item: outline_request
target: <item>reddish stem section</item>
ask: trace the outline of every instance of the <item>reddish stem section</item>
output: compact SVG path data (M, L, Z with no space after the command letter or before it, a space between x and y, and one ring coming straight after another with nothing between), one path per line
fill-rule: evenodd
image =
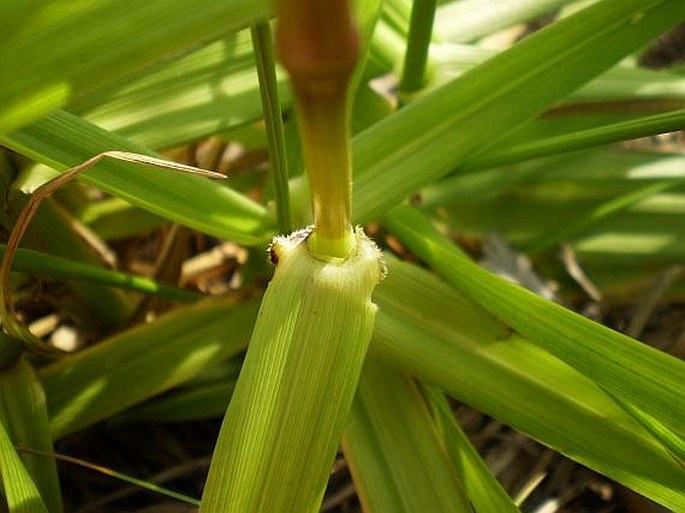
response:
M280 0L277 4L279 19L277 38L280 59L290 75L294 90L311 193L315 230L309 243L313 252L325 256L344 257L348 255L353 244L351 221L351 173L348 125L348 86L356 65L359 49L359 38L347 0Z

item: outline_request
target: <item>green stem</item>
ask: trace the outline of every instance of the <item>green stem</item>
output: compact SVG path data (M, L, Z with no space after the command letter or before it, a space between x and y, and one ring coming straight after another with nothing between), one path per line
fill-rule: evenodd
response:
M437 0L414 0L411 13L411 18L404 63L402 75L399 86L400 98L420 90L425 85L425 73L436 8Z
M325 98L302 95L298 104L298 111L302 136L305 142L303 148L311 194L312 210L316 229L309 241L309 247L315 254L339 257L344 257L348 255L352 246L351 205L352 177L345 91L341 91L340 95Z
M251 32L257 67L264 118L266 129L269 154L269 158L274 186L277 216L279 226L281 233L290 233L292 229L290 217L290 207L288 183L288 173L280 105L278 91L278 86L275 68L275 61L271 31L268 21L262 20L251 27Z
M351 221L351 165L348 126L348 89L357 61L359 50L359 39L348 0L281 0L276 3L279 19L277 38L280 58L290 75L294 91L310 188L315 229L309 240L309 249L317 256L347 258L354 246Z

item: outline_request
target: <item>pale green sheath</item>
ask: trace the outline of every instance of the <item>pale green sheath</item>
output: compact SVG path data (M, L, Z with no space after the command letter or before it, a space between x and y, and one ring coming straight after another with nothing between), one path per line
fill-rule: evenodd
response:
M378 248L358 228L355 232L355 248L346 259L334 258L323 261L313 257L307 249L306 232L300 231L289 237L277 237L271 250L277 262L275 274L265 294L243 368L221 430L200 509L201 513L313 512L318 510L372 333L376 308L371 299L372 292L385 273ZM314 481L317 485L303 486Z

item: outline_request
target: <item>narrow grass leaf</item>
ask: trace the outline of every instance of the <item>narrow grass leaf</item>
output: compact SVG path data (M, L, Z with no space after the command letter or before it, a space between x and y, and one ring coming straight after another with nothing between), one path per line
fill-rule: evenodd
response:
M199 500L189 496L159 486L147 481L133 477L123 473L115 471L109 468L94 464L81 459L65 455L50 452L27 450L23 450L22 452L42 457L46 459L63 461L113 478L133 485L141 489L146 490L160 494L194 506L199 506Z
M50 513L43 502L37 488L14 448L2 421L0 421L0 471L9 513Z
M149 294L184 303L193 302L200 298L199 294L162 284L146 277L108 270L36 251L20 248L14 258L12 271L47 277L78 281L109 287L124 289L145 294ZM0 259L4 255L5 245L0 243Z
M433 227L428 219L410 207L399 207L384 221L401 240L445 277L448 281L531 341L558 357L613 394L644 411L680 436L685 436L685 390L682 379L685 369L683 362L548 301L518 286L492 274L471 261L452 242Z
M73 2L33 1L31 10L13 7L25 0L11 0L9 13L14 17L7 24L6 38L0 46L0 64L13 72L0 76L0 133L17 128L55 109L63 107L78 96L114 83L172 55L189 50L198 43L209 41L248 25L270 12L266 1L230 0L218 3L208 0L158 0L128 3L125 9L119 3L100 0L74 6ZM116 20L116 23L102 23L103 20Z
M403 372L370 355L366 360L353 405L344 433L343 448L365 513L409 513L423 511L439 513L473 511L456 473L449 460L417 385Z
M625 194L612 198L587 212L581 214L569 224L553 233L544 234L530 245L528 250L532 253L536 253L555 245L565 240L571 240L580 232L608 217L629 208L638 203L678 187L685 185L685 179L663 181L645 186Z
M577 461L606 475L676 511L685 509L685 475L669 453L640 425L597 385L552 355L510 331L484 310L429 273L408 264L391 260L387 279L374 293L374 300L379 306L372 351L417 376L424 382L433 384L462 401Z
M16 447L45 451L52 451L52 443L49 427L45 395L34 369L26 359L22 358L13 367L3 369L0 373L0 421L4 425L5 433L9 436ZM32 481L35 485L48 511L58 513L62 512L62 502L56 465L54 460L42 458L24 453L19 456ZM18 484L5 482L5 486L14 486Z
M535 242L547 237L556 237L561 227L574 226L594 212L611 212L612 202L620 208L624 199L661 187L660 183L684 180L684 158L680 155L609 151L589 151L558 157L553 157L451 178L426 188L421 195L421 208L432 214L438 212L453 229L465 234L480 236L493 232L501 233L509 240L526 250ZM682 221L685 210L682 186L674 185L670 191L658 193L635 202L628 202L624 209L614 215L601 216L575 234L574 249L594 277L599 275L592 270L596 265L606 268L609 263L618 264L618 258L625 264L632 262L642 268L654 267L658 263L681 263L685 257L685 225ZM553 209L555 216L547 215Z
M680 130L685 124L685 110L679 110L650 116L639 117L631 120L587 129L547 138L533 140L494 150L468 161L461 170L465 172L495 167L535 158L563 153L626 140Z
M98 187L107 192L164 217L212 235L249 245L255 245L267 241L271 232L268 215L264 207L235 192L225 185L203 178L180 173L170 173L157 169L142 169L136 165L117 162L102 162L80 178L84 182ZM14 133L0 137L0 142L20 153L59 170L76 166L97 154L115 149L142 154L151 154L148 150L60 110Z
M602 73L572 92L562 100L561 110L571 107L581 110L591 110L593 105L586 105L593 102L608 102L600 108L617 110L629 108L633 110L657 112L682 108L685 91L685 79L681 74L674 71L643 68L621 62ZM480 46L441 43L432 45L431 51L432 79L427 85L426 90L435 89L502 52ZM385 51L392 54L399 53L400 44L393 41L383 41L392 48Z
M256 64L259 80L263 113L267 136L270 170L275 193L276 210L280 233L290 233L292 229L290 215L287 160L285 152L285 145L281 107L278 91L278 85L275 67L275 57L271 29L268 20L262 20L254 25L251 30Z
M245 30L216 41L162 66L106 95L94 95L84 98L72 107L69 111L82 116L89 121L136 143L155 149L174 147L259 120L262 114L258 77L255 68L253 48L249 30ZM290 92L282 72L277 77L278 93L284 105L290 104Z
M142 404L119 415L113 421L117 423L165 423L188 422L222 417L228 408L237 378L223 383L213 383L184 387L169 394Z
M359 219L368 219L379 214L428 183L456 168L468 158L497 143L502 137L536 116L542 111L615 63L622 57L644 44L664 30L685 18L685 4L677 0L605 0L544 29L378 123L355 137L354 148L358 178L355 182L355 212ZM595 51L600 45L603 52Z
M40 377L46 391L51 431L55 439L106 418L155 395L174 387L192 377L209 364L234 355L244 348L252 327L258 305L249 301L234 306L226 301L208 300L168 314L153 323L134 328L112 337L90 348L40 369Z
M614 396L614 399L639 423L649 432L664 445L672 455L674 459L681 467L685 472L685 439L669 430L651 416L636 408L632 405Z
M432 410L447 451L470 500L477 513L520 513L519 509L513 502L481 457L459 425L443 392L433 387L425 386L422 389Z

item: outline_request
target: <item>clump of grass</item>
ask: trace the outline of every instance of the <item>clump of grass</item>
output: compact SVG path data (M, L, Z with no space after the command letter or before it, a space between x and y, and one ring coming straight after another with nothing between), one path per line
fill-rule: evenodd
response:
M454 419L447 395L671 509L685 510L683 366L676 334L658 350L570 311L564 304L608 310L621 303L638 312L630 332L636 337L655 306L683 298L676 266L683 262L682 155L676 151L635 151L613 143L682 128L685 88L681 74L634 66L642 48L685 18L685 8L680 0L605 0L598 2L531 1L492 10L488 0L402 2L281 0L276 6L276 45L285 73L273 61L269 1L154 0L122 6L98 1L83 10L53 2L9 0L0 59L0 129L0 163L5 235L27 225L20 211L89 159L110 151L150 155L180 146L188 165L213 159L187 151L198 141L224 139L233 158L227 180L141 169L132 162L98 160L79 180L46 196L4 285L0 363L0 468L3 508L13 512L60 512L64 507L52 444L102 421L163 423L225 415L200 504L200 511L318 511L340 441L363 511L532 511L533 475L526 488L500 487ZM555 304L485 270L463 252L479 253L494 230L533 259L537 272L558 281ZM132 249L136 265L170 222L195 231L170 230L163 256L150 258L150 279L114 269ZM481 39L542 16L550 25L518 41L513 37L496 50L486 49ZM200 279L183 272L183 259L216 259L204 245L219 239L234 249L206 266ZM499 256L522 282L534 274L514 251ZM55 326L75 334L81 346L53 359L61 337ZM197 292L177 288L194 281L203 290L223 289L223 297L200 299ZM386 250L381 253L356 223L371 225ZM254 151L268 168L270 181L248 162ZM150 307L143 294L177 302ZM287 235L301 219L309 218L313 227ZM268 268L264 251L271 240L275 268ZM169 310L153 322L140 322L161 310ZM220 154L225 148L205 145L202 150ZM8 238L10 254L19 239Z

